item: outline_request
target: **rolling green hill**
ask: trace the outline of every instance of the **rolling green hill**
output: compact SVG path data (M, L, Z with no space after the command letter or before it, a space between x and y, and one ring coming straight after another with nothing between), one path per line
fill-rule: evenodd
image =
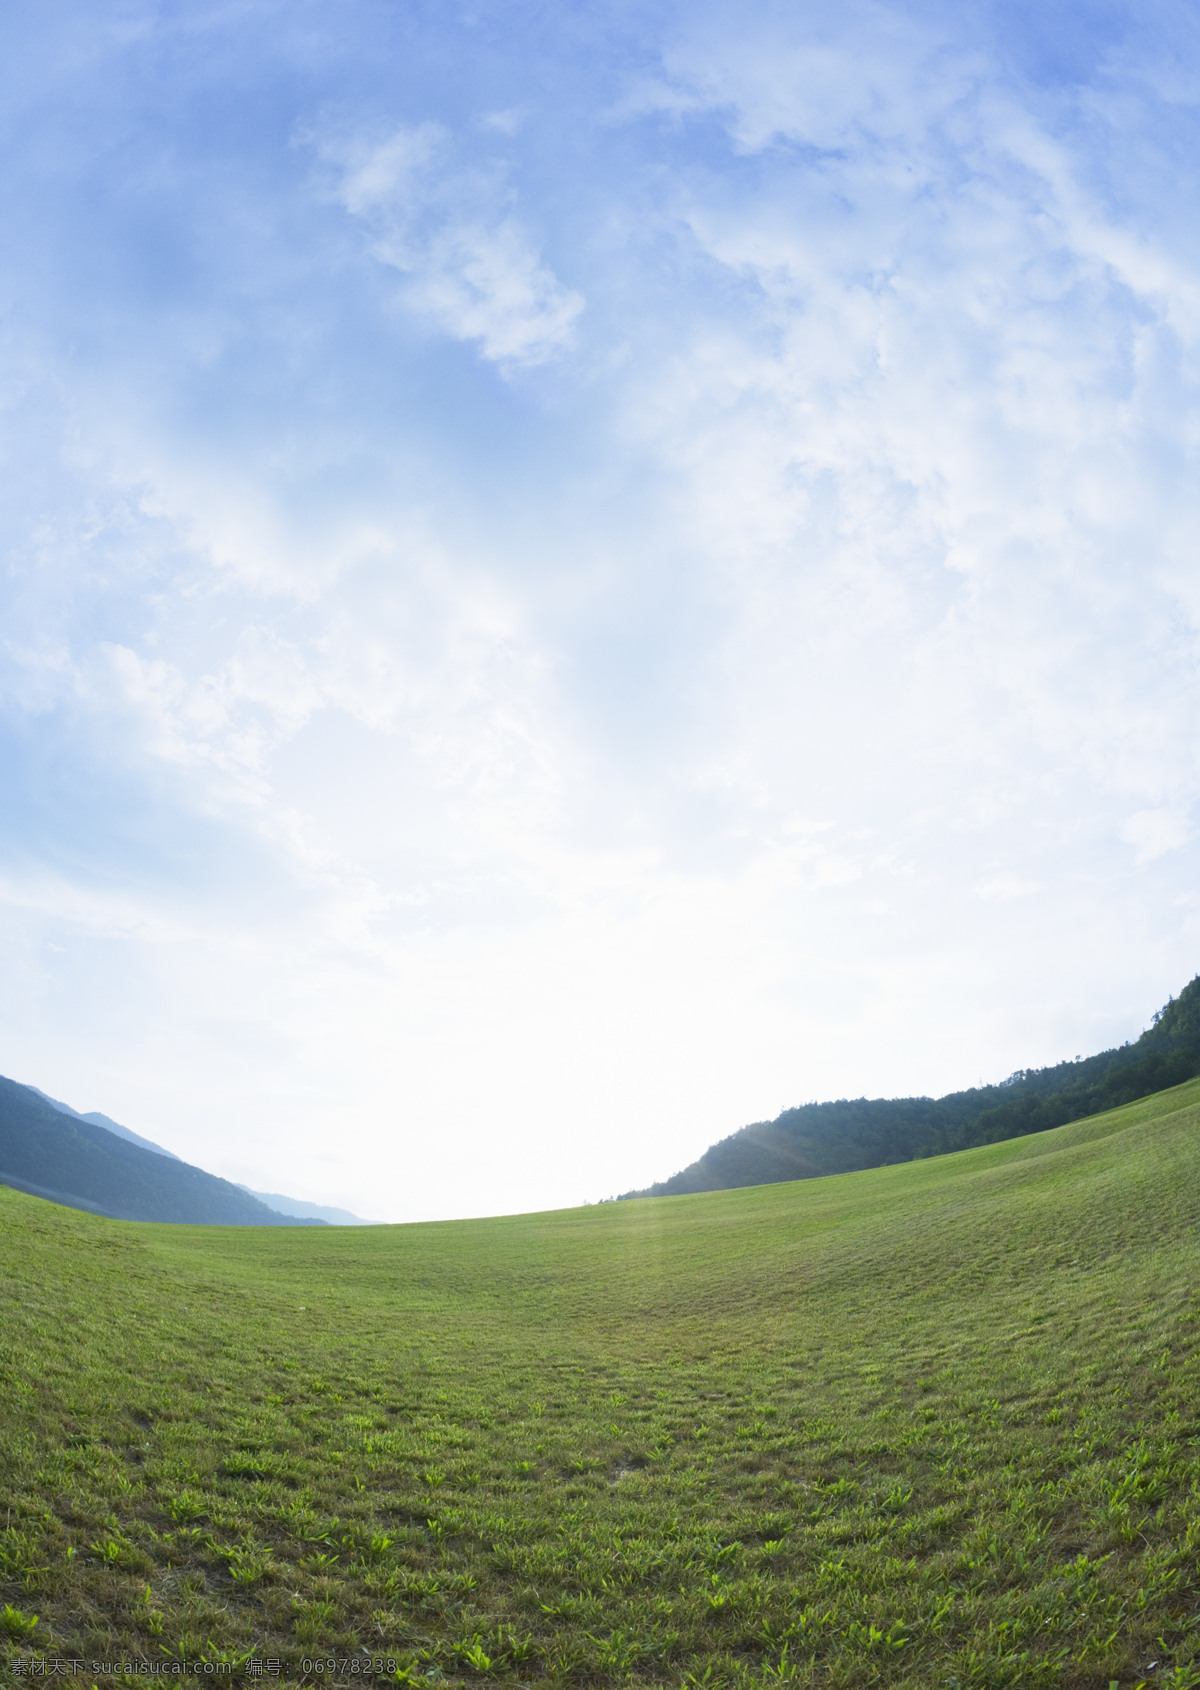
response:
M0 1184L90 1212L128 1220L227 1225L312 1226L322 1222L286 1218L238 1187L161 1151L120 1137L110 1128L64 1110L35 1089L0 1076Z
M378 1660L403 1685L921 1686L1196 1686L1200 1667L1200 1081L1114 1112L961 1154L820 1180L487 1221L314 1231L126 1226L0 1190L0 1522L0 1628L11 1663L39 1654L161 1663L279 1658L286 1677L347 1682Z
M1040 1069L1018 1071L1003 1082L934 1098L859 1099L807 1104L782 1112L774 1121L750 1124L710 1147L698 1160L672 1177L625 1197L676 1195L814 1177L886 1165L1044 1131L1144 1097L1200 1074L1200 975L1153 1017L1152 1025L1135 1042L1091 1056Z

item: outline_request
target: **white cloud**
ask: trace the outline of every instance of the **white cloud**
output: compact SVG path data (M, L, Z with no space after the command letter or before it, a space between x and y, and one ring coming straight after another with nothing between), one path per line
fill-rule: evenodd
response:
M1120 838L1132 847L1139 865L1148 864L1167 853L1182 849L1192 833L1186 816L1170 809L1160 808L1139 811L1128 817L1120 827Z
M888 147L894 182L902 182L909 150L923 141L932 109L952 109L986 71L982 55L900 7L858 2L850 4L813 6L802 15L787 7L767 6L740 17L723 4L699 8L664 46L662 81L641 80L628 102L628 110L720 113L739 148L753 153L784 139L837 155L846 145Z
M100 665L91 687L103 687L105 670L121 699L144 725L144 750L166 762L218 770L226 776L225 790L245 798L265 799L271 789L264 778L272 752L297 733L326 702L297 647L253 623L242 630L228 659L214 672L189 676L180 668L160 658L144 656L122 644L103 644L99 649Z
M502 366L532 366L556 357L570 346L584 299L563 285L545 264L512 206L515 196L500 168L457 165L451 137L443 127L429 123L411 128L399 127L382 140L325 137L317 141L320 157L337 172L335 192L347 211L369 229L372 255L407 278L402 296L408 307L430 319L450 336L477 344L483 357ZM493 113L491 127L510 134L516 126L515 113Z
M726 612L731 715L721 721L729 763L745 786L799 804L807 787L834 783L839 758L877 797L930 802L979 781L961 815L1001 817L1086 785L1110 815L1182 778L1194 788L1200 773L1187 722L1196 705L1194 593L1178 549L1181 512L1196 520L1196 385L1163 382L1196 355L1193 269L1181 235L1139 225L1137 203L1101 204L1092 151L1051 132L1013 86L984 74L977 52L937 38L893 8L865 8L849 18L768 11L734 27L715 9L669 49L666 104L723 124L740 150L762 156L733 190L711 172L681 175L670 204L705 259L720 265L738 309L681 325L629 383L627 428L680 477L679 516ZM769 721L821 723L820 740L752 730ZM1143 174L1172 177L1172 154L1142 151Z
M1030 896L1045 889L1036 882L1023 880L1014 873L1006 871L980 881L975 888L977 896L986 901L1006 901Z

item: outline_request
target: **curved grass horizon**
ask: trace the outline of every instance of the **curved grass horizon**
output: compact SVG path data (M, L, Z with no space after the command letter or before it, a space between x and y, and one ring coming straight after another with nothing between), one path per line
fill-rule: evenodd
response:
M8 1670L36 1653L131 1661L280 1659L285 1676L305 1677L304 1661L380 1660L406 1684L840 1686L1200 1684L1197 1223L1200 1219L1200 1080L1049 1132L922 1161L798 1182L492 1219L339 1230L188 1227L106 1221L1 1190L4 1527L0 1555Z

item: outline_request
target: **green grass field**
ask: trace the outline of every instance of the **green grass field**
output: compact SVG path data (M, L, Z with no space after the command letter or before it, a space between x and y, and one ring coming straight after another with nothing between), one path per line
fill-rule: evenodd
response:
M381 1660L406 1684L797 1686L1200 1686L1200 1249L1200 1080L1099 1118L959 1155L822 1180L487 1221L328 1231L188 1228L101 1221L1 1189L0 1632L10 1675L34 1657L236 1663L277 1656L287 1677L350 1680Z

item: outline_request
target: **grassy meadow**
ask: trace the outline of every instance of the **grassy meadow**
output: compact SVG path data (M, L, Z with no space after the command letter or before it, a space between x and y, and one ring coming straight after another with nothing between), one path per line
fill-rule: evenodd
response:
M346 1682L382 1669L407 1685L968 1686L1200 1686L1200 1080L1096 1119L948 1157L800 1183L483 1221L345 1230L193 1228L105 1221L0 1189L0 1652L15 1683L31 1658L231 1663L238 1678L273 1657L287 1678Z

